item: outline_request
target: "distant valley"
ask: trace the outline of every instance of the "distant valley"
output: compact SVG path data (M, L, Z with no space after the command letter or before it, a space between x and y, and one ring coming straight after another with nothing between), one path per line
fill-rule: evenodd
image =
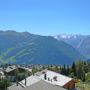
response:
M53 35L51 36L58 40L62 40L67 43L71 45L72 46L77 50L84 56L88 59L90 59L90 35L86 35L72 34L62 34L58 35Z

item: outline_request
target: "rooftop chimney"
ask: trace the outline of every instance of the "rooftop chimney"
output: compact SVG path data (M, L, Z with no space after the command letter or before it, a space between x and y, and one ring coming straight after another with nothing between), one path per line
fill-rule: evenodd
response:
M47 78L47 74L45 72L44 77L45 81Z
M25 85L27 85L27 81L25 77Z
M18 86L18 79L16 82L16 86Z

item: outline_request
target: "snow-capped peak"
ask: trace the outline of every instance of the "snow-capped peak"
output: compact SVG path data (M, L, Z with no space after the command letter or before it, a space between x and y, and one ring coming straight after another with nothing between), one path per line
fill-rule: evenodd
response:
M75 33L73 34L66 34L54 35L50 35L56 39L60 38L63 39L70 39L71 38L76 39L79 35Z
M61 38L67 38L67 36L65 35L61 35Z

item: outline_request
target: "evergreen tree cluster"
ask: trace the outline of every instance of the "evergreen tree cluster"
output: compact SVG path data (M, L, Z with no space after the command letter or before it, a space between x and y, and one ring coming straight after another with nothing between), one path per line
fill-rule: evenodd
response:
M7 90L7 87L11 85L9 84L11 84L9 79L7 77L5 78L1 78L0 76L0 90Z

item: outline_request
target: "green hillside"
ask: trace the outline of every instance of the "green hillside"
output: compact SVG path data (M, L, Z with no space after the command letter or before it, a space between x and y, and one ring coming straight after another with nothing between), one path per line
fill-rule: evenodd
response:
M7 63L24 64L61 64L59 65L65 64L69 64L69 65L74 61L75 61L79 58L84 58L80 53L71 46L62 41L59 41L51 37L47 36L42 36L30 34L25 32L26 33L19 33L12 31L8 31L6 32L0 32L0 45L1 49L0 60L1 63Z

